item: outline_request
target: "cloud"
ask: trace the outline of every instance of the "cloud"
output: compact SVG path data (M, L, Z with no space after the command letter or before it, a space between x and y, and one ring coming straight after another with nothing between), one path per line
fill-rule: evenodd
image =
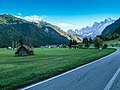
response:
M25 17L21 16L22 14L21 15L19 14L20 15L15 17L17 17L31 22L35 22L38 23L42 20L46 18L48 17L44 15L42 16L35 15L29 16L23 16Z
M17 14L20 16L23 14L19 13Z
M64 27L75 27L75 25L67 23L58 23L59 26Z
M35 15L33 16L26 16L22 18L26 20L28 21L37 22L38 22L42 20L42 19L44 19L39 16Z

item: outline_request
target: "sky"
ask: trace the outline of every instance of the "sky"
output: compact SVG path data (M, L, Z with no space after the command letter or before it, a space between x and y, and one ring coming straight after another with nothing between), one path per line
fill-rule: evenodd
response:
M120 5L119 7L120 0L0 0L0 14L11 14L16 16L21 17L25 19L34 20L32 19L41 20L41 19L43 20L59 27L64 30L81 28L88 26L93 26L91 25L95 22L105 21L103 20L107 18L118 19L120 16Z

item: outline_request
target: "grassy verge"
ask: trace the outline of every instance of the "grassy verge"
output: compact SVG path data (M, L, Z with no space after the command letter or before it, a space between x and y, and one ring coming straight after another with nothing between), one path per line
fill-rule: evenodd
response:
M16 89L32 84L49 78L64 72L77 67L93 61L109 54L115 51L115 49L111 49L113 48L109 49L100 50L96 49L79 49L75 50L65 49L34 49L35 55L36 56L20 57L15 57L14 55L14 51L7 50L3 49L0 49L0 89L8 90L13 89L11 90Z
M115 40L106 41L105 43L109 46L115 47L113 46L117 47L120 47L120 43L119 39L115 39Z

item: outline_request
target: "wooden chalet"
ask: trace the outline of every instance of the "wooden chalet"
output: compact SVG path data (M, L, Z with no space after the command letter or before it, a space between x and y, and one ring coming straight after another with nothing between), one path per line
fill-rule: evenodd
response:
M74 49L78 49L79 46L77 45L71 45L71 48Z
M32 48L31 48L27 45L20 45L17 49L15 53L15 56L25 56L34 55Z

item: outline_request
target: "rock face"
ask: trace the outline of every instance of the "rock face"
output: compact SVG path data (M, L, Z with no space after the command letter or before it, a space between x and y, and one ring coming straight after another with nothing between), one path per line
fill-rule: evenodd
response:
M33 21L31 22L14 16L7 14L3 14L5 15L0 15L0 47L5 47L12 46L12 43L13 41L16 42L21 38L24 40L25 44L29 44L31 46L37 46L37 47L41 45L51 45L64 44L68 44L70 39L72 39L72 37L65 32L63 31L58 27L46 22L40 21L42 22L37 23Z
M102 31L109 25L115 22L115 20L113 20L110 18L107 19L105 19L105 20L98 23L99 22L95 22L92 27L87 26L87 27L80 29L81 30L77 29L73 30L71 29L67 31L68 34L73 35L79 37L77 36L82 37L86 37L91 38L89 37L94 38L98 35L101 35Z

